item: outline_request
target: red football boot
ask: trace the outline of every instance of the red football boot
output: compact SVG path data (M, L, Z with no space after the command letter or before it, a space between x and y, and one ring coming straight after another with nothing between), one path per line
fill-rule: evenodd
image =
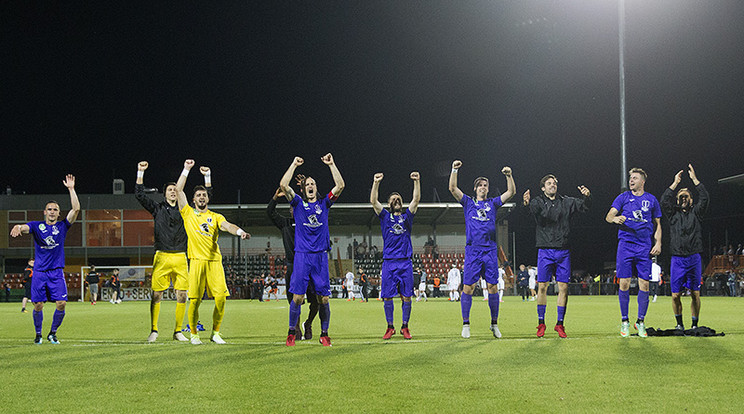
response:
M387 329L383 337L384 340L387 340L391 338L396 332L393 328L387 328Z
M287 337L286 342L286 346L295 346L295 335L293 334L289 334Z
M568 337L567 336L565 329L563 325L556 325L554 328L554 330L558 333L559 337L564 338Z
M409 328L406 327L401 329L401 334L403 335L404 339L408 339L408 340L412 339L412 337L410 333Z
M539 324L537 328L537 337L543 337L545 333L546 329L546 325L544 324Z
M320 339L320 343L324 346L328 346L328 347L332 346L331 343L330 337L326 335L327 336L321 336Z

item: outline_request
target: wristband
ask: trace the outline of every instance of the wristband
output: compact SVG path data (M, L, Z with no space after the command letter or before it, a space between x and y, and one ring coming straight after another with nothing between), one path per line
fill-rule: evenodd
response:
M211 187L211 173L209 174L205 174L204 177L205 186L209 187L210 185Z
M188 177L189 173L189 170L184 168L181 173L181 176Z
M458 172L458 168L452 168L452 173L456 173Z
M138 170L137 173L137 178L143 178L144 174L144 171L142 170Z
M245 232L244 230L239 228L236 233L238 235L236 236L241 236L246 233Z

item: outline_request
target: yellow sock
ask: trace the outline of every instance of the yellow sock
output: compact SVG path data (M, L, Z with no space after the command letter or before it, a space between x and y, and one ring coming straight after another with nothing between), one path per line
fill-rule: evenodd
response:
M213 330L219 332L224 315L226 299L225 295L220 297L215 297L215 305L213 313Z
M184 318L186 310L186 303L177 303L176 306L176 312L175 316L176 320L176 324L174 332L181 332Z
M190 304L188 311L188 317L190 328L192 334L198 334L197 325L199 318L199 314L198 309L201 303L201 299L189 299Z
M151 302L150 312L151 314L151 326L153 331L158 331L158 322L161 304L159 301L156 303Z

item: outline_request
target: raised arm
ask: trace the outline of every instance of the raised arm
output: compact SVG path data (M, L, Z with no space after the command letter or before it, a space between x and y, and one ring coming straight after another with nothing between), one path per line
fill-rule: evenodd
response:
M379 186L384 176L383 173L376 173L373 178L373 182L370 194L370 202L374 210L376 215L379 215L383 208L382 204L378 201L379 190Z
M505 203L515 195L516 191L516 187L511 168L507 166L502 169L502 172L505 176L507 180L507 189L501 196L501 203Z
M294 198L295 194L293 190L290 185L291 180L297 167L303 164L304 160L300 157L295 157L293 161L283 176L280 181L280 189L284 194L286 198L290 201Z
M420 185L420 176L419 172L415 171L410 174L410 177L413 181L414 188L413 189L413 194L411 203L410 203L408 208L414 215L417 211L418 205L420 201L421 194Z
M688 163L688 173L695 186L698 191L698 202L694 205L693 210L698 217L704 215L707 210L709 202L709 194L706 189L704 185L700 182L692 165Z
M135 197L142 206L151 213L154 214L157 208L157 204L149 197L145 194L144 189L144 174L149 165L148 161L140 161L137 166L137 175L135 189Z
M211 173L211 169L208 167L204 166L200 166L200 172L204 177L204 184L207 191L208 196L211 200L212 196L212 190Z
M286 217L277 212L276 207L278 203L278 199L281 197L284 197L284 194L279 187L269 202L267 206L267 215L275 226L281 229L283 228L286 220Z
M681 181L683 170L680 170L675 176L672 184L666 189L662 195L661 204L662 211L668 215L673 214L676 203L674 200L673 192L677 187Z
M195 165L194 159L187 159L184 163L184 168L181 173L176 184L176 190L178 194L178 204L179 210L183 208L188 205L188 200L184 192L184 188L191 168Z
M250 234L246 232L238 226L227 221L222 221L220 225L220 229L227 232L240 237L243 240L251 238Z
M68 213L66 218L70 224L74 223L81 209L79 200L74 187L75 185L75 177L69 173L63 183L68 189L70 194L71 204L71 209Z
M345 183L334 161L332 154L328 153L320 159L330 168L335 185L331 191L334 197L338 197L341 193L345 187Z
M452 164L452 168L449 180L449 190L458 203L462 201L463 193L459 188L457 184L458 180L458 173L459 169L462 165L462 161L458 160L454 160Z

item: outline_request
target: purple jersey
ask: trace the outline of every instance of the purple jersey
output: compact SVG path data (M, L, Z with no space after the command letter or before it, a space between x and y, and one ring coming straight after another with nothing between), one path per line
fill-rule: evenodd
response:
M482 201L478 201L464 194L460 202L463 207L466 226L466 245L481 248L493 249L497 247L496 213L498 209L503 203L500 197L492 198Z
M290 201L290 206L292 207L295 221L295 252L321 252L330 250L330 239L328 223L328 216L329 210L333 202L331 192L327 196L323 197L312 203L304 202L300 196L296 194L294 198Z
M630 190L621 194L613 201L612 206L622 215L626 217L626 221L620 227L618 231L618 240L641 245L651 247L653 243L653 238L654 226L653 219L662 217L661 209L658 201L654 196L647 192L639 196L635 196Z
M411 231L414 214L408 209L400 215L391 214L388 210L383 209L378 216L380 221L383 240L383 259L394 259L411 258L412 252Z
M71 224L66 218L62 221L58 221L54 224L50 225L43 221L34 221L27 223L34 239L35 249L35 270L42 271L47 271L65 267L64 244L67 232Z

